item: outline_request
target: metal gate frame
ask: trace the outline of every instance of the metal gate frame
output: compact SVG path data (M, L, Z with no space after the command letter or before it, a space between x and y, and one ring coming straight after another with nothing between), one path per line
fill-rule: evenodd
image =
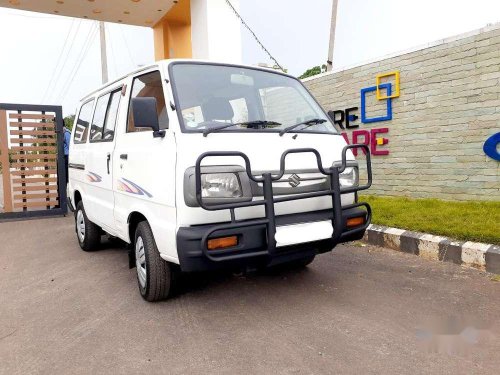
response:
M55 134L57 135L57 189L59 201L59 207L50 209L30 211L24 207L22 212L8 212L0 213L0 222L33 218L45 217L62 216L67 214L66 176L66 171L64 159L64 125L62 113L62 106L20 104L0 103L0 137L3 133L8 139L9 135L9 120L4 115L6 111L16 111L20 114L25 111L34 112L41 112L42 115L49 111L54 113ZM4 206L7 195L11 200L10 179L7 185L9 187L8 196L5 190L6 182L4 177L0 183L4 183ZM0 162L5 162L5 156L0 154ZM7 168L10 168L10 163L7 155ZM0 144L5 141L0 139ZM1 168L5 168L4 164Z

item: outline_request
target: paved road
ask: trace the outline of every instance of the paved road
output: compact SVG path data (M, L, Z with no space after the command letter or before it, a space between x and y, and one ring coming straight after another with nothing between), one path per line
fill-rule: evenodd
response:
M0 182L0 212L3 212L4 204L3 187L3 182L4 181ZM0 178L3 179L2 173L0 173Z
M128 270L126 250L109 247L94 253L84 253L78 249L70 217L0 224L0 374L95 374L99 373L242 374L498 374L500 366L500 331L498 321L500 314L500 283L491 280L491 275L453 265L433 262L409 255L372 247L340 246L334 252L320 256L308 269L299 271L283 270L245 275L200 275L186 280L184 290L174 300L153 304L144 302L137 293L135 270ZM431 336L438 329L431 322L445 324L457 333L470 324L461 336ZM433 350L426 344L427 340L434 340Z

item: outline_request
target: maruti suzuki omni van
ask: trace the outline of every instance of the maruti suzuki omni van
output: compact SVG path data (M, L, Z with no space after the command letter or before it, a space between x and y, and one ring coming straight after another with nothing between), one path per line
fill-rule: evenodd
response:
M102 235L106 233L130 244L131 267L135 266L140 294L148 301L165 300L171 293L178 273L227 268L264 267L288 262L304 266L312 262L316 255L332 250L338 243L361 239L372 217L369 204L357 202L357 191L369 188L371 184L370 150L364 145L347 145L328 116L298 79L275 71L261 68L184 60L166 60L137 71L106 85L82 99L73 129L70 147L68 197L70 207L75 213L77 239L83 251L91 251L98 247ZM360 185L357 165L351 150L358 147L366 151L367 183Z

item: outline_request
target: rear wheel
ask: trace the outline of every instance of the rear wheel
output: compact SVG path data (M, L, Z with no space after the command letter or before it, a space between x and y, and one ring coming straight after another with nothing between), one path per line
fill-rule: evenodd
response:
M95 224L88 219L82 201L80 201L77 206L75 213L75 228L79 244L83 251L92 251L97 249L100 243L101 231L100 227Z
M147 221L142 221L137 226L134 245L138 286L142 297L149 302L164 300L171 296L175 286L178 274L177 268L172 264L166 261L161 258L155 242L151 228Z

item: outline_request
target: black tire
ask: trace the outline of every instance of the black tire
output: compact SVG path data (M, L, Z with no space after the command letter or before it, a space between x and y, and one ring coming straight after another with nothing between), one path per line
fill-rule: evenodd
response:
M138 224L136 229L134 241L134 251L136 255L136 266L138 285L141 296L147 301L152 302L164 300L168 298L173 294L177 282L179 270L174 264L168 262L161 258L155 242L151 227L147 221L143 221ZM137 248L139 237L142 239L144 259L139 256ZM140 274L141 270L145 270L145 277L141 278Z
M80 246L82 250L87 251L93 251L97 250L100 244L101 234L101 228L89 220L86 214L82 201L80 201L77 206L75 213L75 230L77 234L77 238ZM84 225L83 236L79 232L79 218L84 220ZM79 216L79 212L81 212L82 216Z

